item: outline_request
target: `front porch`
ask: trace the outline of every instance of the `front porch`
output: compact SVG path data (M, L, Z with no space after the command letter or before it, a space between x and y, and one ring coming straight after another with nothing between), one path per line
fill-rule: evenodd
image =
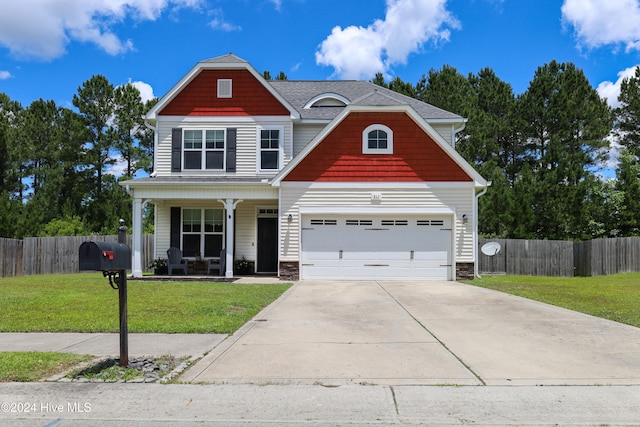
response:
M178 248L182 251L182 259L187 263L190 276L207 277L206 261L219 261L220 254L224 249L224 270L218 275L227 278L232 278L246 274L268 274L276 276L278 271L279 234L278 195L277 191L263 183L250 185L236 185L233 189L228 186L204 185L177 194L177 190L161 184L163 179L153 185L129 190L133 195L132 262L132 277L143 277L141 254L142 218L145 205L152 203L155 207L154 230L154 259L167 259L167 249Z

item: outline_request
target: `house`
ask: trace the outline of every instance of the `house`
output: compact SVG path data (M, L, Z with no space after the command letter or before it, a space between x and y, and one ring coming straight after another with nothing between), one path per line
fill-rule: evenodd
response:
M365 81L267 81L246 61L230 54L197 63L146 115L146 124L155 130L153 175L124 183L133 198L133 276L142 276L141 251L143 205L155 204L155 257L163 257L169 247L180 247L184 257L218 258L224 247L225 277L234 277L234 260L252 260L255 272L277 274L284 279L362 279L450 280L473 276L477 253L477 200L489 184L455 150L456 133L463 129L467 119Z

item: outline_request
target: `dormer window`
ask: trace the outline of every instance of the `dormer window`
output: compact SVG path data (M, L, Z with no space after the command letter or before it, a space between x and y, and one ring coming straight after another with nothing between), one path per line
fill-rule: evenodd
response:
M306 109L324 107L343 107L347 106L350 102L348 99L341 95L333 93L324 93L314 97L305 104L303 108Z
M218 79L217 82L217 97L220 98L231 98L232 96L232 80L230 79Z
M379 124L375 124L370 126L369 126L363 131L362 138L362 150L363 154L393 154L393 132L389 127Z

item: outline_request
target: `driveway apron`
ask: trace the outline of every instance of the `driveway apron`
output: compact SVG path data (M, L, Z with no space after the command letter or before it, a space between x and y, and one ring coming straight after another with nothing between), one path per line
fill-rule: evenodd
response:
M497 385L640 384L640 329L600 319L518 297L454 282L301 281L183 375L183 381L212 383L293 384L319 384L330 386L349 384L407 385Z

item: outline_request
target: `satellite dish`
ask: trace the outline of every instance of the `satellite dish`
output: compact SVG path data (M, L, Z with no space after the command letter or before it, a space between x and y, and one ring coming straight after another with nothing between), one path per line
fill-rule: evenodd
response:
M488 242L481 247L481 252L486 255L489 256L493 256L499 253L501 249L501 245L497 242Z

